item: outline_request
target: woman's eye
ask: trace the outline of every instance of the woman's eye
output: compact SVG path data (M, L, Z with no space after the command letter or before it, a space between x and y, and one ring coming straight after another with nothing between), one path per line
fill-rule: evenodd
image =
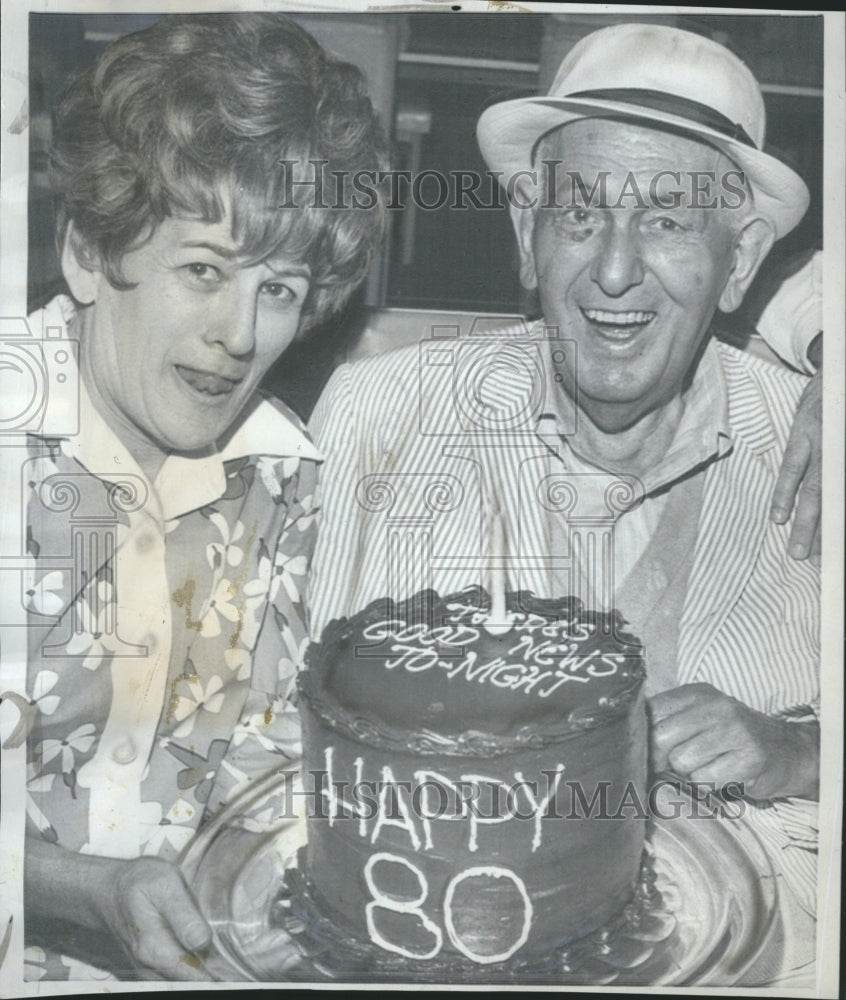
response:
M193 262L186 265L186 269L192 277L203 283L209 283L216 282L220 276L220 272L212 265L199 262Z
M263 293L281 302L293 302L296 298L295 292L287 285L281 282L267 282L262 285Z

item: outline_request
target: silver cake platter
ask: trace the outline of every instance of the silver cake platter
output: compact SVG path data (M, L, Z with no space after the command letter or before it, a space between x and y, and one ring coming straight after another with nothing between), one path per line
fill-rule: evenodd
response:
M713 810L682 786L666 784L659 789L650 819L647 850L660 902L645 922L608 946L601 946L571 975L556 971L530 981L552 985L596 985L707 986L766 985L755 973L756 966L772 969L784 944L785 932L778 905L775 872L754 831L740 818L715 818ZM236 826L240 814L259 800L284 793L301 804L304 797L293 795L295 779L290 771L255 787L248 802L238 801L198 834L181 859L182 870L214 932L214 946L204 965L212 978L227 982L327 981L304 956L295 935L275 925L270 916L284 883L285 870L297 864L297 850L305 839L304 817L284 819L272 833L256 840L250 852L245 852ZM489 983L495 980L481 967L478 979L465 982ZM343 972L335 972L336 981L344 980Z

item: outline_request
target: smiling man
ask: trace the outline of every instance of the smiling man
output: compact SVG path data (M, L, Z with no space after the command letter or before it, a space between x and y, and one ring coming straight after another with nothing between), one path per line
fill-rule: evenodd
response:
M682 394L693 364L707 334L716 304L728 312L737 307L773 237L764 221L748 214L745 203L734 209L699 204L695 188L678 189L671 205L659 195L647 200L639 193L671 165L684 164L685 177L723 175L735 169L726 156L695 140L628 122L598 119L577 120L541 142L541 161L561 163L584 184L590 178L592 198L580 198L585 189L577 187L568 200L554 192L535 210L517 214L523 283L539 288L546 324L559 328L576 348L567 355L578 386L578 405L589 420L581 422L578 434L611 434L601 448L634 449L647 453L623 459L633 472L647 471L666 450L684 408ZM587 443L580 450L588 456L594 451Z
M323 530L310 589L315 628L387 594L398 600L425 585L446 593L490 580L490 539L504 533L508 586L551 598L576 591L592 605L615 604L646 645L654 769L713 784L743 783L749 819L765 842L799 912L814 913L818 742L818 572L811 562L787 555L791 528L767 517L794 414L808 379L714 340L714 313L737 309L773 242L796 226L808 205L807 187L789 167L763 152L765 106L749 69L723 47L701 36L661 26L629 24L598 31L578 44L564 60L548 95L494 105L481 116L477 134L487 163L519 192L511 207L524 284L539 290L543 320L505 330L476 328L464 339L439 330L421 345L340 368L312 419L317 441L327 456ZM594 539L604 537L612 560L604 565Z

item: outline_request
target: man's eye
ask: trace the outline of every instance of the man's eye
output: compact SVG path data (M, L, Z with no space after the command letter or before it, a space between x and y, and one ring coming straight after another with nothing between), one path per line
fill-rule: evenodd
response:
M565 223L582 227L589 225L594 222L594 216L589 210L582 208L570 208L565 211L564 215Z
M683 231L685 227L680 224L677 220L666 216L662 216L651 220L651 227L662 232L678 232Z

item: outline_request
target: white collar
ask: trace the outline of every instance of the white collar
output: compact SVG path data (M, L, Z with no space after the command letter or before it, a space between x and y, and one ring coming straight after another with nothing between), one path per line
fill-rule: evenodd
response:
M280 457L293 457L321 462L323 457L308 437L283 411L281 404L257 394L245 410L246 415L219 452L222 461L253 455Z
M167 457L156 478L155 486L161 500L163 519L169 519L199 508L218 499L226 490L225 462L253 455L274 459L292 458L322 462L322 456L302 431L275 405L257 395L252 404L252 410L221 449L206 456L187 456L172 454Z

